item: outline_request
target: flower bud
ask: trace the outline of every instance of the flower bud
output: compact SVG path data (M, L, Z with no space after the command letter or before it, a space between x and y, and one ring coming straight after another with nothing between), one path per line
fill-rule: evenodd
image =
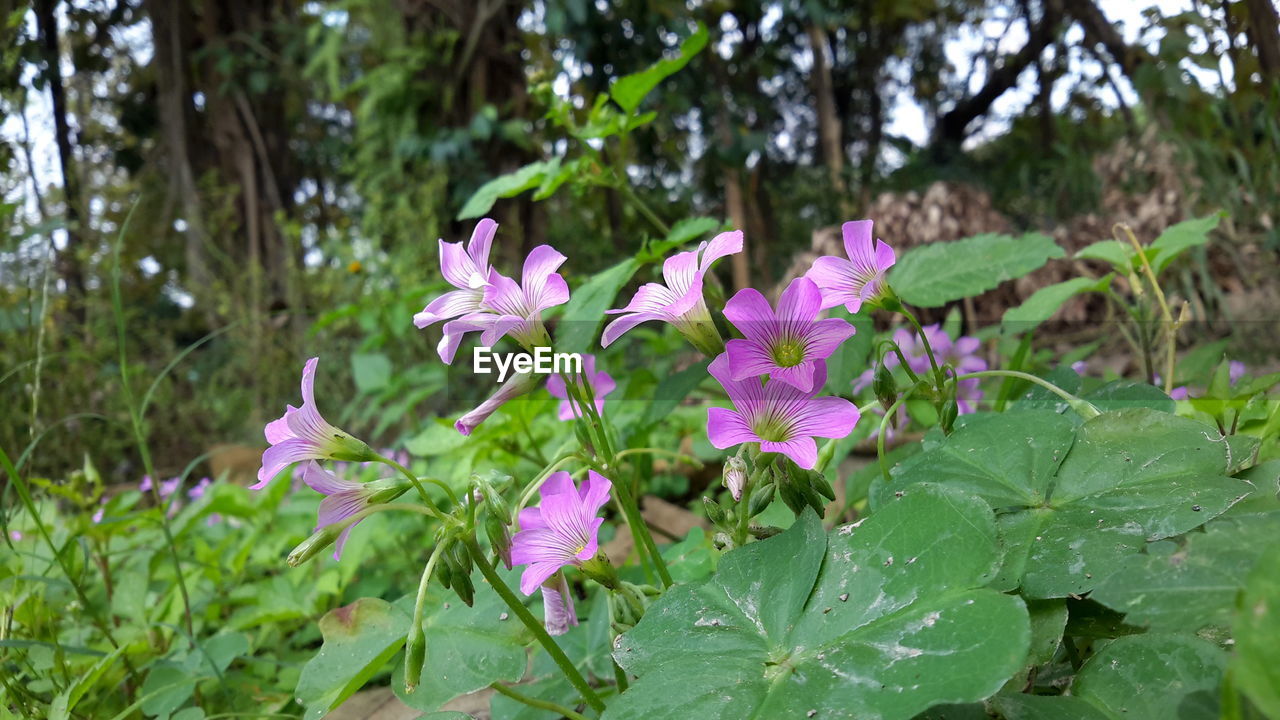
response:
M451 565L451 569L454 574L469 577L472 571L472 561L466 547L461 542L456 542L449 546L445 560Z
M811 483L811 487L828 500L835 501L835 493L831 484L827 479L824 474L814 471L809 471L808 475Z
M896 382L892 373L882 360L876 365L873 381L873 391L877 399L886 410L897 401L897 391Z
M707 496L703 496L702 501L709 520L715 525L720 526L726 523L727 517L723 508L713 499Z
M942 429L945 433L950 434L958 414L958 405L954 396L948 398L943 404L939 413L939 422Z
M472 608L474 601L474 587L469 575L459 574L456 568L453 571L452 584L452 588L462 602Z
M286 562L290 567L297 567L308 561L318 553L333 544L344 529L335 525L330 525L318 529L309 537L297 546L288 556Z
M736 455L728 459L724 466L722 479L725 486L730 492L736 503L741 501L747 481L747 472L745 462Z
M425 660L426 641L424 632L420 624L414 622L406 638L406 653L404 679L405 693L413 693L420 680Z
M497 517L489 515L485 523L486 534L495 553L502 561L504 565L509 571L512 567L511 552L511 536L508 526Z
M752 492L748 505L749 518L764 512L771 503L775 494L775 485L771 483L759 488Z

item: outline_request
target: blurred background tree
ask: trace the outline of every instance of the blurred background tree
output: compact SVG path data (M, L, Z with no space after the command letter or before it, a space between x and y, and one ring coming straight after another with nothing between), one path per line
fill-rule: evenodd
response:
M76 462L80 447L95 447L116 480L139 475L121 396L111 289L117 270L134 386L144 386L186 347L202 344L159 384L150 423L161 465L170 470L223 441L257 442L256 430L291 395L302 359L312 354L351 361L351 386L331 389L351 398L345 418L390 443L404 430L397 418L443 411L443 375L429 359L435 342L408 323L436 278L435 239L464 239L472 223L456 220L464 203L485 181L562 152L568 137L546 114L557 101L584 115L611 80L670 54L700 21L711 31L709 47L647 100L657 119L608 150L642 199L669 222L694 214L721 218L746 231L749 251L733 268L734 284L773 285L816 230L949 187L980 194L1010 227L1055 228L1076 247L1101 238L1080 217L1140 224L1224 208L1225 260L1244 272L1224 284L1205 257L1187 280L1210 298L1274 288L1280 182L1280 32L1272 0L809 0L801 1L549 0L254 0L7 0L0 4L3 76L0 80L0 219L6 240L0 250L0 444L17 449L51 432L33 463L46 473ZM506 260L549 241L572 257L567 271L580 277L636 251L652 228L615 189L605 188L532 201L529 192L496 204ZM925 213L883 233L901 244L959 238ZM1162 211L1116 209L1158 188Z

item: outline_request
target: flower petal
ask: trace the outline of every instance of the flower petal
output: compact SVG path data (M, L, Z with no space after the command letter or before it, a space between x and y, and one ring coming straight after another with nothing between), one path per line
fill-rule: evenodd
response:
M602 507L608 503L612 486L612 482L607 478L593 470L589 470L587 479L583 483L579 491L579 495L582 501L583 510L586 514L594 516L599 512Z
M477 311L480 307L483 293L477 290L459 290L447 292L431 301L423 310L413 316L413 323L417 328L422 329L432 324Z
M541 590L544 607L544 624L549 635L558 636L567 633L570 627L578 625L578 621L571 592L563 575L559 575L550 582L542 585Z
M277 419L268 423L264 428L264 434L268 443L274 445L294 437L293 433L288 424L288 417L291 413L295 413L298 409L291 405L287 405L286 410L284 415Z
M865 268L874 267L875 261L873 231L873 220L848 221L842 224L842 230L843 242L847 256L856 268Z
M740 414L731 410L720 408L708 408L708 414L707 433L709 442L718 449L723 449L747 442L757 442L761 439L751 429Z
M816 442L809 436L800 436L784 442L773 442L763 441L760 445L762 452L774 452L783 454L790 458L799 466L804 469L811 469L816 465L817 453Z
M543 583L563 566L554 562L533 562L522 573L520 584L521 592L527 595L532 595ZM523 564L516 557L516 547L513 543L512 557L514 563Z
M744 245L742 230L722 232L716 236L701 249L701 257L699 268L705 274L716 260L729 255L742 252Z
M793 427L795 432L805 436L813 436L827 438L843 438L850 434L860 417L856 406L844 398L828 396L811 399L805 406Z
M542 309L567 302L568 298L568 290L563 278L554 271L568 259L549 245L540 245L532 250L526 258L523 269L521 286L533 309Z
M726 318L749 339L761 343L767 342L776 335L778 322L772 307L761 293L753 288L743 288L726 302L723 312Z
M483 287L487 280L487 271L489 267L489 258L492 241L499 225L491 218L483 218L476 225L468 245L467 252L478 272L477 276L472 278L471 287L476 288Z
M364 486L360 483L342 479L312 460L303 466L302 478L303 482L313 489L327 496L345 492L358 491Z
M823 256L816 259L805 275L818 286L822 296L822 310L841 305L860 307L862 301L858 294L861 284L854 275L852 266L849 261L832 256ZM851 309L852 313L858 309Z
M449 243L440 238L438 242L439 246L441 272L447 282L457 288L464 289L471 289L475 287L474 280L479 274L481 281L485 277L480 274L480 270L476 265L461 243Z
M651 320L667 320L663 316L656 313L644 312L636 312L621 316L610 323L605 329L602 335L601 344L605 349L621 336L641 323Z
M258 482L248 487L251 489L261 489L292 463L312 459L318 459L315 448L312 444L304 440L296 438L292 438L271 446L263 453L262 464L258 472Z
M803 326L813 321L822 309L822 296L821 292L813 280L803 276L793 280L783 292L779 299L776 316L780 321L792 327Z
M832 355L839 346L847 339L856 333L856 328L851 324L842 318L828 318L812 323L805 332L806 355L806 359L825 359Z
M726 342L726 352L731 378L735 381L740 381L774 373L779 368L765 346L751 340L733 339Z

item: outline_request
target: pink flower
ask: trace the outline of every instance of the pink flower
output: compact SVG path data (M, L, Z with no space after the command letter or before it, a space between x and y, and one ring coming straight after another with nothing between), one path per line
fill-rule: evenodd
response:
M208 477L204 477L194 486L188 490L187 495L192 500L197 500L203 497L212 483L212 480Z
M508 401L524 395L536 388L540 382L540 377L531 373L518 373L508 379L499 386L496 392L474 409L464 415L455 422L455 428L459 433L468 436L472 433L474 429Z
M821 310L822 296L817 286L809 279L803 277L793 280L780 297L776 314L761 293L751 288L742 289L725 305L724 314L747 338L730 340L726 346L728 365L733 379L738 380L767 375L773 380L781 381L805 392L813 390L816 367L834 352L844 340L855 333L854 327L841 318L817 319Z
M316 530L340 523L371 505L388 501L397 497L407 489L407 484L398 480L385 480L362 483L341 479L312 460L304 466L303 480L309 487L325 495L318 508L318 522ZM338 560L350 532L360 520L342 530L335 542L334 560Z
M528 566L522 574L520 586L523 593L529 595L565 566L578 566L594 557L598 548L597 532L604 520L596 516L609 499L612 482L594 471L589 471L587 479L578 490L568 472L560 471L549 476L542 488L540 507L522 509L519 516L520 531L513 537L511 551L512 563Z
M616 388L616 383L610 375L603 371L596 371L594 355L588 354L583 354L583 377L590 387L595 399L594 403L597 413L603 415L604 407L604 398ZM573 420L577 415L577 410L574 403L570 401L564 378L559 375L553 375L547 379L547 390L552 396L562 399L558 411L559 420L566 421Z
M702 242L695 251L686 251L667 258L662 268L666 285L647 283L639 289L625 308L608 310L606 314L620 314L619 318L610 323L603 332L602 346L607 347L620 336L641 323L650 320L661 320L673 325L701 351L712 355L717 354L722 344L703 297L704 279L713 262L722 257L742 251L743 239L741 230L719 234L709 242Z
M886 272L896 261L894 250L888 245L878 240L873 240L872 220L849 221L843 224L842 230L847 259L830 256L824 256L817 259L806 275L820 288L822 295L822 308L826 309L843 304L850 313L857 313L864 302L872 300L879 295L882 289Z
M23 533L17 530L9 530L9 536L12 541L20 541L24 538Z
M415 326L421 329L434 323L474 312L480 309L485 289L489 283L490 266L488 260L493 238L499 225L489 218L483 218L476 226L466 249L459 243L447 243L442 239L438 239L441 271L445 279L457 289L436 298L413 318Z
M444 334L437 348L440 358L450 365L463 338L469 332L481 332L481 343L489 347L508 334L527 349L549 345L549 339L541 321L541 311L567 302L570 296L566 281L555 271L567 258L549 245L542 245L533 249L525 260L521 284L493 270L489 270L488 282L478 309L444 324Z
M376 459L374 453L366 444L328 423L319 413L314 399L314 377L318 359L313 357L306 362L301 383L303 403L299 409L289 404L282 417L267 424L263 430L270 447L264 452L257 484L251 485L249 489L262 489L277 475L292 463L308 460L330 459L356 461L366 461Z
M729 457L724 466L722 473L722 480L725 487L729 490L734 501L741 501L748 478L745 463L740 457Z
M759 442L761 451L783 453L804 469L813 469L818 451L813 437L838 438L848 436L859 419L858 409L852 403L840 397L815 397L817 390L825 384L826 376L825 362L816 363L812 392L801 391L789 384L771 380L762 385L760 379L734 380L729 371L727 353L712 361L708 370L724 387L734 405L734 409L712 408L708 410L708 439L714 447L724 449L744 442Z

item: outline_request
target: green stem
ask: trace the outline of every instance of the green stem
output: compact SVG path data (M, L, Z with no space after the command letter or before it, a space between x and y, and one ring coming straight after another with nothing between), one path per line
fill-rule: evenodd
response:
M991 370L963 374L956 377L957 382L967 379L983 377L1011 377L1034 383L1057 395L1066 401L1072 409L1086 419L1098 416L1102 413L1091 403L1070 393L1047 381L1034 375L1017 371L1003 370Z
M571 720L588 720L586 717L568 708L552 702L524 695L499 682L494 682L489 686L498 693L535 708L551 711Z
M634 192L629 183L624 180L619 184L619 189L624 197L636 208L639 213L655 226L655 227L664 237L670 234L671 230L669 226L657 216L655 212Z
M885 482L892 482L885 453L885 440L888 424L899 406L911 395L910 389L898 398L886 411L880 423L877 439L877 459Z
M542 623L538 621L499 576L473 537L466 537L461 540L470 552L475 564L500 597L529 630L585 701L598 712L603 712L606 706L564 652L548 633Z
M139 205L136 201L125 219L113 248L112 291L112 304L117 333L121 390L130 415L132 428L144 468L147 474L155 479L151 486L151 496L154 504L161 509L160 523L175 571L177 585L183 605L185 625L188 635L194 636L193 620L189 595L176 545L159 491L160 482L154 470L146 437L140 406L135 404L128 372L128 361L126 349L126 332L120 283L121 271L120 250L123 238L129 227L134 213Z
M427 506L435 512L442 515L440 510L427 494L418 477L402 465L394 460L377 454L375 459L394 468L410 480ZM459 501L452 489L446 484L434 478L424 478L429 482L443 489L453 505L457 505Z
M913 313L904 306L900 306L900 310L915 329L927 353L934 376L935 384L940 392L942 392L942 377L932 349L925 332ZM906 367L905 360L902 365Z

